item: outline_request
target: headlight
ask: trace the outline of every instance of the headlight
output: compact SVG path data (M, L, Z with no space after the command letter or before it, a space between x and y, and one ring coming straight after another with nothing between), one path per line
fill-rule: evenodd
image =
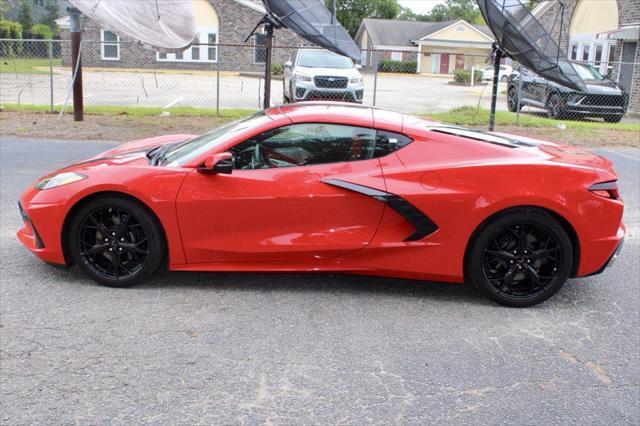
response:
M82 180L87 178L87 176L74 172L65 172L57 174L45 178L36 183L35 188L39 190L45 190L65 185Z
M301 74L296 74L296 79L299 81L305 81L309 82L312 81L312 78L308 76Z
M352 79L351 77L350 83L355 84L359 84L363 82L363 78L361 77L353 77Z

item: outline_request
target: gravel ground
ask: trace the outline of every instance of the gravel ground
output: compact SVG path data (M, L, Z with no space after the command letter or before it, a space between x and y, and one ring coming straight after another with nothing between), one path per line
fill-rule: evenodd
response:
M106 289L87 280L76 270L62 271L43 264L21 247L14 235L21 223L15 202L21 191L42 173L109 148L111 143L32 140L1 138L1 177L0 424L129 424L262 423L317 424L336 423L545 424L637 424L640 418L639 211L640 158L638 149L600 150L616 164L627 206L625 219L630 233L620 260L602 275L570 281L554 299L531 309L506 309L482 299L472 287L398 280L337 275L231 274L166 274L132 289Z

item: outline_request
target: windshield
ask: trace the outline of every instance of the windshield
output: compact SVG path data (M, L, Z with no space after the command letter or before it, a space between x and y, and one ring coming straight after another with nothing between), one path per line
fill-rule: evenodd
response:
M349 58L330 52L322 50L304 50L299 53L299 57L297 65L304 67L315 68L329 68L348 69L353 67L353 63Z
M260 112L243 119L226 124L211 131L197 137L179 144L169 149L161 160L160 165L165 166L173 167L182 165L205 152L226 141L228 137L239 131L250 127L254 121L264 116L264 112Z
M595 68L590 65L586 65L574 63L574 67L580 77L584 80L604 80L604 78Z

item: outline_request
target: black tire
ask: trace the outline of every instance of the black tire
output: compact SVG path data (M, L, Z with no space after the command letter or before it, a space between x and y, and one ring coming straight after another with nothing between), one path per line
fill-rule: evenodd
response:
M546 106L547 108L547 117L554 119L562 119L565 115L565 109L564 102L561 97L558 93L553 93L548 97Z
M160 225L154 215L143 205L126 197L116 196L105 196L90 201L81 207L73 216L67 237L69 251L75 264L87 275L100 284L113 287L125 287L133 285L149 277L158 269L165 259L166 251L165 239Z
M606 122L613 123L618 123L622 120L622 116L620 115L609 115L603 117Z
M285 88L285 84L283 81L283 102L286 104L291 102L289 97L286 94Z
M569 237L561 224L552 216L544 211L532 207L509 211L493 219L479 230L472 240L466 260L466 272L473 283L484 295L505 306L518 307L527 307L543 302L559 291L569 276L572 268L573 250Z
M512 112L517 112L518 110L518 106L521 110L523 104L518 105L518 101L517 90L513 85L509 87L507 93L507 106L509 111Z

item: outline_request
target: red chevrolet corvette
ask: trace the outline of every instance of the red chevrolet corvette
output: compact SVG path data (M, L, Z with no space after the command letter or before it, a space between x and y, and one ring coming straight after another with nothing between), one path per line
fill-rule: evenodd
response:
M623 209L611 163L602 157L568 146L499 133L486 133L445 125L381 109L333 103L302 103L276 107L215 129L200 136L174 135L132 142L43 177L24 193L19 204L25 225L17 234L22 243L47 263L78 266L93 279L108 286L129 286L150 276L163 265L174 271L272 271L339 272L462 283L465 279L474 283L484 294L503 304L522 307L543 301L556 293L568 278L601 273L620 250L625 233L622 217Z

